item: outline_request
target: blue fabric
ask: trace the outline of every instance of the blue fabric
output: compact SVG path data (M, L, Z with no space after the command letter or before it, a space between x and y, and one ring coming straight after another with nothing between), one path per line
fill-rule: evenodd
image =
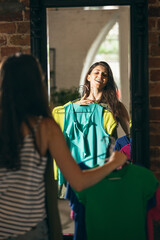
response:
M125 135L126 136L123 136L119 138L116 140L114 150L120 151L122 147L126 146L126 145L131 143L131 139Z
M114 150L120 151L122 147L127 146L125 145L130 144L131 156L131 160L132 158L132 138L130 138L126 135L121 137L116 140Z
M75 193L72 189L70 185L68 183L67 186L66 194L65 198L67 198L70 202L70 206L71 208L74 212L74 233L73 240L87 240L86 232L85 217L85 208L83 204L79 202L79 201ZM83 162L79 164L79 165L81 169L89 169L89 167L87 167Z
M148 201L147 206L147 210L151 210L150 209L155 207L156 205L156 194L154 194L154 196Z

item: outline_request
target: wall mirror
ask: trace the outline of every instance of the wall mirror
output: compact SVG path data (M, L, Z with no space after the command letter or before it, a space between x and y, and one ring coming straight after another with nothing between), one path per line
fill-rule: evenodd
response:
M81 8L92 9L98 7L100 8L113 6L117 6L121 8L125 7L129 8L130 21L129 22L130 34L129 39L130 37L130 65L126 63L122 66L125 67L130 66L128 80L131 98L130 107L132 114L132 152L134 161L143 165L149 168L149 142L148 121L149 123L148 114L148 43L147 41L148 37L148 31L147 27L148 17L147 13L148 9L147 1L143 0L117 0L115 5L115 0L101 0L97 2L96 0L89 1L79 0L75 1L71 0L67 1L49 0L40 1L32 0L30 4L31 16L31 51L40 61L45 72L49 72L47 68L47 53L51 47L53 63L50 67L53 75L53 71L52 66L56 63L55 59L59 57L56 51L55 46L50 43L50 47L48 49L47 36L48 31L54 33L49 29L47 30L49 17L51 12L58 12L64 11L70 8ZM58 76L54 77L52 76L53 81L51 83L61 84ZM57 19L55 23L50 23L56 28L60 21ZM87 59L87 54L81 53L84 61ZM78 71L79 77L83 74L82 69L82 62L81 65L81 70ZM122 42L126 40L126 35L122 33ZM64 29L58 32L64 37ZM74 66L79 63L72 60ZM91 14L97 14L95 9ZM94 43L91 39L89 44L91 47L91 42ZM123 25L121 31L125 30ZM77 76L75 81L78 81ZM46 78L48 82L48 75ZM127 95L121 94L125 97ZM100 29L103 29L102 25ZM122 48L122 53L124 53ZM62 40L62 36L60 40Z
M71 90L74 94L74 88L77 92L83 89L85 75L89 68L94 62L101 61L106 61L111 67L116 82L118 87L118 93L121 100L125 105L129 113L130 110L130 6L95 6L93 7L81 7L59 8L47 8L47 47L49 55L48 62L48 77L49 95L51 99L51 102L63 105L68 100L64 99L64 102L57 102L55 98L55 90L60 93ZM120 129L120 125L118 128L118 137L125 134Z
M46 80L48 87L49 98L52 98L52 89L56 89L77 87L83 84L83 77L88 68L92 63L100 58L106 60L110 65L113 71L114 76L121 93L121 99L124 103L131 114L132 122L132 155L134 162L149 168L149 136L148 97L148 30L147 26L148 18L147 11L148 5L146 0L116 0L116 4L114 0L76 0L78 1L71 0L67 1L63 0L45 0L41 1L33 0L30 3L31 25L31 51L40 61L43 69L46 74Z
M47 64L48 66L48 82L49 96L52 102L61 105L65 104L67 101L66 97L64 93L69 91L75 93L83 89L85 75L91 65L98 61L106 61L111 67L116 82L118 87L118 94L121 100L125 105L129 113L130 111L130 6L95 6L93 7L81 7L59 8L47 8L47 47L49 55ZM118 137L125 134L118 126ZM59 99L63 102L58 101L58 97L62 91L64 99Z

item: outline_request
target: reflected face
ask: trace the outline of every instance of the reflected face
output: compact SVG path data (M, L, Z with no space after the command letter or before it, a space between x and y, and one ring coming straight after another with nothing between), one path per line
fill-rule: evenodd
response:
M95 67L88 76L87 78L90 83L90 87L92 88L96 88L100 90L101 90L106 86L108 79L108 74L107 69L103 66L99 65Z

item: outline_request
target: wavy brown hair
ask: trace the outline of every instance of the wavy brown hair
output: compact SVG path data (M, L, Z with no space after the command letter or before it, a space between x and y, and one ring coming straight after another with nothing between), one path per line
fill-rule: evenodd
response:
M29 122L29 117L37 116L50 117L51 115L49 107L47 94L46 87L44 83L44 78L41 67L37 59L31 55L27 54L16 54L7 58L2 62L0 72L0 84L1 88L0 103L0 108L1 112L0 119L0 167L5 167L9 169L19 169L20 167L19 149L21 144L23 140L23 135L21 131L21 125L24 121L28 127L33 135L35 140L34 132Z
M88 75L90 75L92 71L96 66L100 65L106 68L106 70L108 74L108 80L106 85L103 90L102 97L100 102L108 104L109 107L115 119L116 120L118 121L119 120L120 112L120 103L117 96L117 91L118 89L116 84L114 80L112 71L108 63L107 63L103 61L99 61L101 62L97 62L92 65L91 66L88 71L85 77L85 79L84 83L86 87L85 89L85 93L86 97L88 97L90 93L90 83L88 80Z

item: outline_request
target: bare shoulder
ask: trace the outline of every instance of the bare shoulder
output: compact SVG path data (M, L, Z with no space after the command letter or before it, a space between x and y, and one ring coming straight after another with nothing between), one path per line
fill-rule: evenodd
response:
M43 154L44 156L48 148L49 150L50 148L50 152L52 147L53 149L58 137L62 135L60 128L53 118L51 118L45 117L47 118L43 118L40 124L39 132L38 130L37 133L37 142L40 147L42 156Z
M48 129L52 130L50 129L54 129L58 127L58 125L53 118L46 117L48 118L43 118L42 122L41 123L42 127L46 128L46 130Z
M41 126L42 128L48 136L52 135L53 136L55 134L60 134L58 133L62 131L61 130L59 126L54 119L55 118L44 118L41 124L43 125Z
M42 121L42 124L46 125L50 124L54 124L55 122L56 121L52 118L48 117L44 117Z

